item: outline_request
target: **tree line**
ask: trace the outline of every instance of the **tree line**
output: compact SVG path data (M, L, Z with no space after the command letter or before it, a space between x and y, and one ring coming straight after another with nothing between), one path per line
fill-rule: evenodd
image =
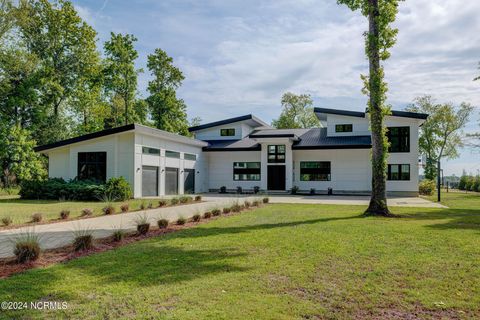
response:
M53 1L41 0L0 0L0 178L7 187L17 179L31 179L46 174L41 160L33 151L33 146L45 144L75 136L135 122L152 126L167 131L184 135L189 135L185 101L177 97L176 92L184 79L182 71L173 64L173 59L161 48L155 49L147 58L147 67L150 78L147 89L148 95L145 99L139 95L137 84L138 75L144 71L134 67L139 54L135 48L137 38L130 34L111 33L101 51L97 46L97 32L81 18L71 2L66 0Z

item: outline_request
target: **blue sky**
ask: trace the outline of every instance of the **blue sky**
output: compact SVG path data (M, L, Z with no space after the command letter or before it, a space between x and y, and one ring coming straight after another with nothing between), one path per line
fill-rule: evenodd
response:
M175 64L181 68L186 78L178 95L187 102L189 118L199 116L206 122L251 113L269 122L281 113L280 98L284 92L307 93L313 95L315 106L361 110L365 109L366 98L360 92L362 85L359 75L367 72L362 34L367 28L366 20L358 12L353 13L345 7L337 5L335 0L273 0L269 1L255 0L230 1L212 0L199 1L189 0L156 1L152 0L133 1L119 0L80 0L73 1L81 16L97 30L100 49L111 31L134 34L138 39L136 48L139 52L138 67L145 69L147 55L160 47L174 58ZM388 101L396 109L402 109L417 96L428 93L441 102L468 102L477 107L474 116L464 132L479 131L480 83L471 80L480 73L477 68L480 57L480 1L447 0L439 2L427 0L408 0L401 4L396 24L399 29L398 42L391 51L392 55L385 65L386 79L389 85ZM443 163L446 173L460 174L463 168L473 173L480 169L479 152L463 148L461 158ZM143 94L150 76L145 71L139 78L139 92Z

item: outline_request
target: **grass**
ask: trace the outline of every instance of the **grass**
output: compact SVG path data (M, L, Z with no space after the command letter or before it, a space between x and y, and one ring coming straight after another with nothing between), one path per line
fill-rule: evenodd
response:
M4 217L10 217L13 221L12 225L24 224L30 222L33 213L42 213L44 221L59 219L59 215L62 210L69 210L70 214L69 218L72 219L77 218L81 216L81 210L85 208L89 208L93 210L93 216L100 216L105 214L101 211L107 204L104 202L88 202L41 200L26 200L11 197L7 198L0 198L0 220ZM121 205L127 203L129 206L129 211L139 210L142 203L145 203L145 200L139 199L133 199L128 201L108 203L113 205L117 213L121 212ZM154 204L158 205L158 200L154 200Z
M32 270L0 281L0 295L4 301L32 301L43 300L68 301L68 310L46 311L4 311L5 318L26 318L31 319L58 318L107 319L122 318L199 319L275 319L428 318L479 318L480 312L480 197L474 194L444 194L445 204L451 205L449 209L425 208L392 208L394 212L405 217L397 219L362 217L365 206L308 205L274 204L226 218L221 218L193 228L124 246L118 249L45 268Z

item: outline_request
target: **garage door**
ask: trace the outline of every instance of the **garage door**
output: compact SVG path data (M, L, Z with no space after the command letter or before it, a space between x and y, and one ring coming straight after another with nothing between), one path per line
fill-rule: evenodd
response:
M185 169L184 178L184 193L189 194L193 194L195 191L195 170L193 169Z
M150 166L143 166L142 169L142 196L146 197L157 196L158 196L158 167Z
M165 194L168 195L173 195L178 194L178 168L166 168L165 171L166 172L165 177Z

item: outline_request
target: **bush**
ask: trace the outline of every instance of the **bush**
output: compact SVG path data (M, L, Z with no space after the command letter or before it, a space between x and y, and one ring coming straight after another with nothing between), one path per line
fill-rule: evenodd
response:
M219 192L223 194L227 192L227 190L226 186L222 186L221 188L220 186L220 191Z
M258 186L254 186L253 191L254 191L254 195L255 194L259 193L260 189L260 187Z
M117 200L120 201L124 201L130 199L132 196L132 191L130 186L126 179L123 177L111 177L107 182L105 186L105 192L113 197Z
M105 186L95 181L87 180L77 181L79 180L71 180L67 182L65 180L57 178L40 181L22 181L20 185L20 191L19 193L22 199L32 199L55 200L62 199L80 201L87 201L98 200L105 192Z
M242 208L239 204L235 204L231 207L231 211L234 212L238 213L239 212L243 209Z
M221 214L221 210L217 208L216 208L212 210L211 211L212 215L215 216L219 216Z
M266 197L262 199L262 202L265 204L269 203L269 199L270 198Z
M223 208L223 213L226 214L230 213L231 212L231 208L227 207Z
M89 250L93 248L93 236L90 230L82 230L74 232L74 240L72 246L73 244L74 251L80 251Z
M110 215L115 213L115 208L111 205L107 205L106 207L102 208L102 212L106 215Z
M236 191L238 194L242 194L243 192L243 188L241 186L237 186Z
M252 202L252 206L259 207L260 205L260 201L259 200L255 200Z
M244 203L244 207L247 209L250 208L251 204L249 201L245 201Z
M158 205L159 207L163 207L167 205L167 201L165 200L159 200Z
M121 205L120 208L123 213L125 213L129 211L129 204L127 203L125 203Z
M42 221L43 220L43 216L42 213L34 213L32 216L32 222L37 223Z
M125 238L126 234L125 230L122 229L118 229L114 231L112 235L113 241L118 242L120 242Z
M25 263L36 260L39 258L41 251L39 243L39 237L32 233L28 233L21 236L15 240L15 246L14 253L16 257L16 261L19 263Z
M81 210L81 215L82 217L86 216L90 216L93 215L93 210L89 208L85 208Z
M200 214L196 214L192 216L192 221L197 222L199 222L201 220L201 216Z
M141 215L139 215L135 220L136 225L138 234L142 235L146 234L149 230L150 226L147 215L145 214Z
M170 201L171 205L177 205L179 203L179 199L177 198L172 198Z
M12 224L13 222L12 218L8 217L3 217L1 220L1 221L4 226L8 226Z
M474 191L475 178L473 176L469 176L467 180L466 189L466 190L470 191Z
M316 189L315 188L311 188L310 191L310 195L315 195L316 193Z
M474 180L473 186L472 190L478 192L480 192L480 176L476 176Z
M422 195L426 195L428 196L433 194L436 188L436 184L435 181L427 179L423 180L419 183L419 193Z
M198 195L196 196L195 197L195 201L197 202L202 201L202 196Z
M211 218L212 217L212 213L208 211L209 212L205 212L204 214L204 218L207 219Z
M69 218L70 214L70 211L68 210L62 210L60 213L60 218L64 220Z
M168 227L169 223L169 220L165 219L159 219L157 222L157 224L160 229L164 229Z
M176 222L177 225L184 225L186 223L186 219L183 217L179 217Z
M147 206L148 209L152 209L153 207L153 203L151 202L149 202Z
M462 176L461 176L458 187L460 191L461 190L467 190L466 187L468 179L468 176L464 175Z
M190 196L182 196L183 197L180 197L179 201L181 201L179 202L183 204L185 203L189 203L193 201L193 198Z
M291 189L290 193L293 195L297 194L299 190L299 187L297 186L293 186Z

